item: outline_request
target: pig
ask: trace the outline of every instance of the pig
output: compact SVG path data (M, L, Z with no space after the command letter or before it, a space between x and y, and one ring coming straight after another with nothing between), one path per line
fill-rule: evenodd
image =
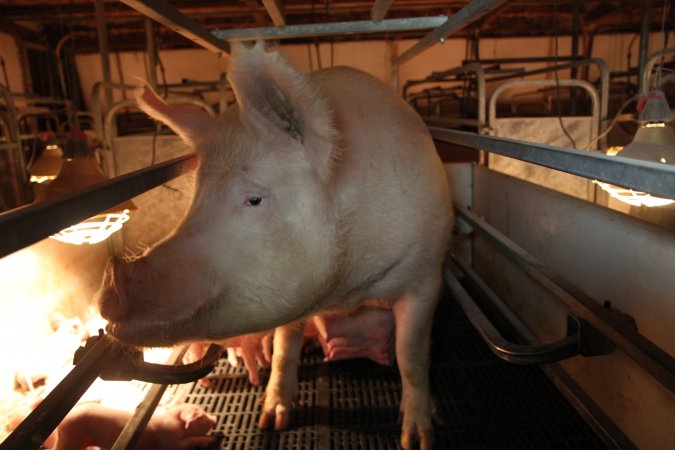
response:
M381 365L391 365L393 361L394 319L391 309L362 307L345 314L317 314L304 321L303 339L304 337L303 349L310 351L321 347L326 362L346 359L367 358ZM187 364L195 362L203 358L212 343L225 347L228 362L238 368L240 357L243 362L250 384L257 386L261 385L260 369L269 368L272 357L274 330L239 336L216 342L192 342L183 358L183 362ZM200 380L200 384L206 387L213 386L207 377Z
M365 306L392 310L395 326L395 354L402 380L401 446L408 450L418 441L421 449L431 449L433 440L429 378L430 327L442 281L442 265L451 234L452 212L447 176L424 123L412 108L374 77L353 68L337 67L306 74L292 67L279 51L267 51L260 42L252 46L236 46L229 63L228 78L238 103L216 118L186 107L168 105L146 86L135 93L141 109L166 124L194 149L198 158L196 189L189 211L175 231L132 263L113 257L106 268L98 297L101 313L109 321L108 332L123 342L139 346L167 346L181 342L223 339L276 328L270 372L259 426L281 429L289 425L291 405L297 390L297 372L303 340L303 319L322 312L349 311Z

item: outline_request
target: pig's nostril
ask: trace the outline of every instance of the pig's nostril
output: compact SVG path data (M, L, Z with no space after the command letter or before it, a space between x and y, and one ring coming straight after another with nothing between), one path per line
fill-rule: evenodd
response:
M125 286L125 271L123 266L125 263L116 257L110 259L105 271L101 290L99 294L99 307L102 316L108 320L115 321L122 319L128 314L128 304Z

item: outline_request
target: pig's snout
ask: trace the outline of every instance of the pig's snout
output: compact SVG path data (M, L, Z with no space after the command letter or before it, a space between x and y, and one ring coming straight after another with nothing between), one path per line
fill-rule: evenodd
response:
M101 288L99 292L99 308L102 316L106 319L114 322L123 319L129 313L128 299L126 292L126 271L125 264L119 257L112 257L109 261L106 267Z

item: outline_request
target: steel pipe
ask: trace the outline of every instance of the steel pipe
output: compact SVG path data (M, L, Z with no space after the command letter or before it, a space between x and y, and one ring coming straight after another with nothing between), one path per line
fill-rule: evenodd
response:
M599 96L594 86L589 82L582 80L569 80L565 79L556 81L556 80L547 79L545 80L515 80L502 84L493 91L488 104L488 130L493 133L497 121L496 111L497 99L501 93L510 88L525 87L550 87L558 86L567 87L571 86L580 87L586 90L591 97L592 105L591 126L592 130L590 138L591 142L594 142L595 138L600 132L600 101Z
M650 374L671 392L675 392L675 359L642 335L623 320L618 320L611 312L579 290L563 280L535 257L471 211L459 205L455 205L455 213L482 234L485 238L513 260L534 280L570 308L570 312L580 319L586 321Z
M395 59L392 69L392 71L396 70L398 66L406 62L435 44L441 42L453 33L483 16L506 2L506 0L472 0L470 3L453 15L442 25L433 30L409 49Z
M136 445L161 399L168 386L165 384L153 384L148 390L143 400L138 406L113 445L112 450L134 449ZM189 346L185 345L179 347L175 347L168 359L168 364L178 364Z
M486 79L486 83L515 78L541 74L559 70L572 69L592 65L596 65L600 73L600 116L601 124L608 120L608 107L610 74L607 66L604 60L597 58L590 58L562 64L526 71L518 72L511 74L493 77Z
M196 164L196 155L191 154L179 157L72 192L61 197L22 207L0 214L0 246L0 258L43 239L63 229L113 207L123 201L138 195L162 184L194 168Z
M444 278L450 292L493 353L500 358L508 362L529 365L537 365L560 361L579 354L579 335L573 334L553 343L547 344L534 344L526 345L513 343L504 338L480 309L472 298L465 290L451 271L446 268Z
M429 17L394 19L387 19L379 21L355 21L297 25L292 25L277 27L270 27L239 29L221 29L212 31L215 37L228 41L246 41L257 40L286 39L344 34L365 33L417 30L437 27L447 21L447 16L433 16Z
M602 181L644 192L664 198L675 199L675 165L662 164L603 154L571 149L500 137L487 136L435 127L429 127L432 137L442 141L491 152L591 179Z
M370 15L372 20L382 20L386 15L395 0L375 0Z
M650 56L646 63L642 72L639 85L641 94L646 94L649 89L649 84L652 72L657 63L664 57L668 55L675 54L675 47L669 47L671 48L666 48L659 51ZM658 85L657 88L662 89Z
M217 53L230 53L230 47L228 43L219 39L207 31L198 24L184 15L174 7L166 2L161 0L121 0L121 1L142 14L147 16L189 39L208 50Z
M486 96L485 73L481 65L477 63L471 63L440 72L433 72L430 76L423 80L416 80L407 82L403 89L403 95L405 99L408 88L413 85L431 82L436 82L444 80L449 76L463 74L468 74L475 73L476 81L476 93L478 101L477 110L478 131L481 132L486 126Z
M50 393L0 445L0 450L33 449L38 449L73 407L102 371L114 363L124 347L116 341L104 335L97 343Z
M275 26L284 26L286 21L284 15L282 6L279 0L261 0L264 6L273 22Z

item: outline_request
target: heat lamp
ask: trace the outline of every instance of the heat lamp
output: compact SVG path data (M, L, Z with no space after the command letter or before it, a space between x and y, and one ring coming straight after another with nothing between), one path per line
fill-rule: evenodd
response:
M664 164L675 164L675 130L672 126L672 114L664 93L659 90L653 90L641 97L637 107L640 112L638 123L639 127L631 143L620 150L608 151L608 155L613 155ZM639 206L656 207L672 204L675 200L656 197L646 193L601 182L595 181L599 186L613 197L632 206Z
M40 184L49 181L53 181L57 176L61 168L63 156L63 152L53 132L45 132L40 136L40 140L46 143L40 157L29 167L30 178L30 182Z
M57 177L47 185L45 189L35 198L36 202L59 196L109 179L101 170L87 145L86 136L80 131L72 131L68 137L63 152L64 156L60 170ZM115 232L120 230L125 222L129 220L129 212L137 207L130 201L125 201L108 210L86 220L62 230L49 237L62 242L76 245L89 244L95 244L103 241Z

